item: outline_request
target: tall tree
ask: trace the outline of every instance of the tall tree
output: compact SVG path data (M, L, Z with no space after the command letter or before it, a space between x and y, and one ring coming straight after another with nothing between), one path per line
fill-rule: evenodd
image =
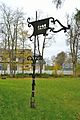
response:
M10 58L9 64L10 62L10 69L11 67L11 53L10 49L11 37L12 37L11 34L11 26L13 19L13 14L11 9L5 6L7 5L3 4L0 6L0 7L2 18L0 26L1 24L1 31L3 35L4 33L4 37L6 34L6 39L7 47L9 55L9 60ZM9 72L12 73L12 71Z
M22 12L23 11L18 9L16 10L15 11L8 7L4 4L3 3L0 7L1 13L0 28L1 28L0 32L1 30L1 34L4 34L2 35L6 37L5 41L6 39L5 43L7 47L4 48L8 49L9 57L10 70L10 74L12 77L15 73L16 61L17 43L18 44L20 34L19 33L19 29L22 24L23 22L24 24L24 13Z
M73 68L73 74L75 78L76 74L76 70L77 60L79 48L80 38L80 11L76 11L78 12L75 14L74 18L71 18L71 24L70 22L71 25L70 30L71 31L67 32L67 37L68 37L67 41L70 47L71 54L72 58Z
M55 59L56 64L60 65L61 67L62 65L65 61L66 55L66 53L62 51L63 52L58 53L56 58Z
M22 57L22 72L24 74L24 70L25 70L24 68L25 68L26 60L25 59L27 56L28 53L26 55L26 50L28 46L28 44L27 45L25 44L27 42L28 39L27 38L28 37L28 31L27 30L25 30L25 24L23 23L21 25L19 29L19 39L20 39L20 46L22 47L20 49L22 49L22 54L20 55ZM28 52L29 52L29 51Z
M38 62L40 69L40 74L42 74L43 65L45 62L43 58L44 56L44 52L45 48L50 47L51 46L53 41L54 41L53 34L47 37L45 36L42 37L44 38L39 38L41 37L37 36L37 41L38 53L40 57L41 55L42 60L38 60ZM42 41L42 39L43 39L43 40ZM42 43L41 44L41 42L42 42Z

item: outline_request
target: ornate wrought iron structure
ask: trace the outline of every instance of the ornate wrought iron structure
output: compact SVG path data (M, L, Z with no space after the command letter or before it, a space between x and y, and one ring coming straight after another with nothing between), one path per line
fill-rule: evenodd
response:
M32 91L30 104L33 109L35 106L35 98L34 100L35 92L35 68L36 60L43 59L42 56L38 55L40 56L36 56L36 37L37 35L41 35L41 33L44 37L45 36L47 35L47 31L50 30L50 32L57 33L63 30L65 32L68 30L66 29L70 29L70 25L69 24L66 28L64 25L62 25L60 21L56 19L56 20L52 17L50 17L48 18L36 21L34 21L30 22L30 18L27 19L28 24L28 28L29 27L33 26L33 32L31 36L29 37L32 42L32 39L31 39L34 35L34 53L33 57L30 56L26 59L30 60L29 59L33 61L33 65L32 63L33 67L32 82ZM55 27L50 27L50 21L54 26L57 22L61 28L57 30L56 29Z
M56 19L56 20L52 17L50 17L48 18L36 21L30 22L30 18L27 19L28 25L28 27L31 27L32 24L33 28L33 34L29 37L32 38L30 37L42 34L45 36L47 34L47 30L50 30L51 33L51 31L55 33L62 31L60 30L64 30L64 32L68 31L66 30L70 28L70 26L69 24L66 28L64 25L62 25L60 21ZM49 25L49 24L51 20L51 24L52 23L55 25L57 22L61 27L61 28L57 30L53 27L52 29Z

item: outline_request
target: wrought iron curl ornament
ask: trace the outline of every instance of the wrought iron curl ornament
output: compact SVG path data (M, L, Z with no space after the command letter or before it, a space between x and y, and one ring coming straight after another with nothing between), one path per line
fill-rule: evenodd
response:
M49 28L51 33L51 31L55 33L62 31L63 29L65 33L66 31L67 33L67 29L70 29L70 25L67 26L67 27L63 25L62 24L59 20L56 19L55 21L53 17L49 18L53 20L51 21L55 26L56 22L60 24L59 25L62 27L58 30L55 30L55 28L50 28L52 27Z
M31 22L28 21L30 21L30 17L27 19L28 27L31 27L32 26ZM33 34L29 37L31 42L32 41L34 41L30 38L34 35ZM33 27L33 29L34 29L34 28Z
M31 27L31 25L29 21L30 21L30 18L27 19L28 25L28 27Z
M31 36L29 37L32 42L31 37L34 36L38 35L43 34L43 36L46 36L47 35L47 31L50 30L50 32L52 32L56 33L62 31L63 29L65 33L67 30L68 29L70 29L70 25L67 26L67 27L63 25L62 24L59 20L56 19L56 20L52 17L50 17L48 18L36 21L34 21L30 22L30 18L27 19L28 24L28 28L29 27L33 26L33 32ZM57 22L60 26L61 26L61 28L57 30L56 31L55 27L51 28L49 25L51 19L51 24L52 22L54 26Z
M43 57L40 55L35 55L35 61L39 60L43 60ZM28 56L27 59L29 61L33 61L34 60L34 56L32 57L33 56Z

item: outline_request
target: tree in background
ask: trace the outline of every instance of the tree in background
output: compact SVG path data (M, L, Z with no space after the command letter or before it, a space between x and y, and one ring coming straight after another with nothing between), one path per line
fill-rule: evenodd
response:
M56 57L54 55L52 58L53 65L53 69L55 72L55 76L57 76L57 71L62 69L62 66L65 61L66 57L67 56L65 52L61 51L63 52L58 53Z
M51 42L53 39L52 37L48 37L47 39L45 35L43 39L42 46L40 46L40 40L41 38L38 37L38 39L37 39L38 52L40 56L42 56L42 59L44 55L44 51L46 47L50 47L51 44ZM39 66L40 66L40 74L42 74L43 64L45 63L44 59L41 60L38 60ZM52 39L52 40L51 39ZM42 41L42 40L41 41Z
M74 16L74 18L71 18L71 21L70 26L71 24L70 32L68 32L68 40L70 47L71 54L72 58L73 68L73 75L75 78L76 74L76 67L78 58L80 58L80 57L77 56L80 56L79 52L80 42L79 43L80 39L80 10L77 10L77 12ZM61 7L62 3L66 0L53 0L54 4L55 4L57 9L60 7Z
M27 68L27 67L25 69L25 65L28 66L26 64L26 60L25 60L27 57L29 53L29 51L26 51L27 46L28 48L28 43L26 46L26 42L29 40L27 40L28 36L28 32L25 28L26 25L23 23L22 23L18 31L19 33L20 46L22 46L20 48L22 49L21 54L19 54L22 60L22 72L24 75L24 70L28 69Z
M61 7L62 3L66 0L53 0L51 1L55 3L53 4L55 4L57 9Z
M62 51L63 52L58 53L56 58L55 59L55 63L61 66L63 66L61 65L65 62L66 54L66 53Z
M71 18L70 22L70 26L71 26L69 31L67 33L67 39L68 37L67 42L70 47L70 50L72 59L73 67L73 74L75 78L76 74L76 68L77 62L78 58L77 60L78 56L80 41L80 11L76 11L78 12L75 14L73 18ZM68 19L68 21L69 21L69 20Z
M9 57L8 55L8 60L10 67L10 75L13 76L15 75L15 72L17 63L16 61L17 49L20 49L18 45L19 44L20 46L21 38L20 40L22 34L22 39L24 42L24 38L26 41L27 37L27 31L24 31L23 27L22 26L22 23L23 25L25 21L24 12L23 14L22 10L19 9L13 10L5 5L6 4L2 4L0 7L1 18L0 19L0 37L1 41L0 41L3 45L4 44L2 48L6 51L8 51ZM22 27L22 29L22 33L20 33L20 29ZM6 57L4 65L7 61L6 62L7 58ZM2 56L5 58L5 55Z

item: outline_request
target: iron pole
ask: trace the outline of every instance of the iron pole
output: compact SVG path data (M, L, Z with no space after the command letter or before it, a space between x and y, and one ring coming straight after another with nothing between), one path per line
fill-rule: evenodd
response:
M35 59L36 53L36 34L34 37L34 49L33 62L33 68L32 81L32 91L30 104L31 108L35 108L35 75L36 63L36 57ZM36 12L36 22L37 20L37 10Z

